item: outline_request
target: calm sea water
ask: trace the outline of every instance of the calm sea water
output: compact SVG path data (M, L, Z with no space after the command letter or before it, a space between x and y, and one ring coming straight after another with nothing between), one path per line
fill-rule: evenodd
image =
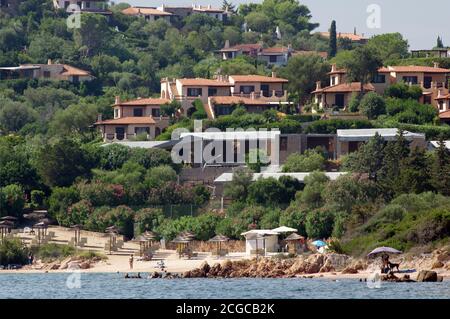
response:
M421 299L450 299L450 281L445 281L441 283L383 283L380 289L369 289L366 284L357 280L340 280L336 282L328 279L177 279L173 280L157 279L124 279L122 274L77 274L70 277L70 273L46 274L0 274L0 298L62 298L99 299L152 298L186 299L235 298L248 299L252 298L261 299L275 298L286 299L323 299L336 298L340 299L355 298L363 299L382 298Z

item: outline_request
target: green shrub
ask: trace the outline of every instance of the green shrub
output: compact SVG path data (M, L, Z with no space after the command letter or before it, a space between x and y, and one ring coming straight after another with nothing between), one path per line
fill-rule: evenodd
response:
M306 132L308 134L336 134L338 129L354 129L373 128L373 124L367 120L351 120L333 119L331 120L321 120L314 122L307 127Z
M7 216L7 215L11 216L22 217L22 214L25 203L25 196L23 188L20 185L14 184L8 185L0 189L0 208L1 216Z
M314 150L307 150L304 154L296 153L289 155L283 167L283 172L307 172L320 171L324 169L325 163L325 159L322 154Z
M157 229L164 219L164 214L161 209L149 208L144 208L139 210L135 213L134 220L137 225L137 230L140 234L148 230L153 231Z
M15 238L13 239L3 239L0 245L0 265L6 266L9 264L17 264L22 265L27 264L28 260L28 249L23 244L20 239Z
M48 262L56 260L61 259L74 255L76 250L73 246L57 244L53 243L45 244L35 248L34 255L35 253L35 259L41 259L45 262Z
M305 224L306 232L309 238L315 239L319 239L328 238L332 235L334 220L334 214L330 211L325 208L323 209L319 209L311 212L306 216L306 220Z

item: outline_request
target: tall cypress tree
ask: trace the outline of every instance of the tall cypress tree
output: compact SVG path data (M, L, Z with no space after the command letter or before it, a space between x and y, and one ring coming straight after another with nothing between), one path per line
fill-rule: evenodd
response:
M439 48L443 48L444 47L442 39L440 36L438 36L437 41L437 46L435 47Z
M329 46L329 50L328 54L329 58L335 57L337 53L337 39L336 22L334 19L331 24L330 31Z

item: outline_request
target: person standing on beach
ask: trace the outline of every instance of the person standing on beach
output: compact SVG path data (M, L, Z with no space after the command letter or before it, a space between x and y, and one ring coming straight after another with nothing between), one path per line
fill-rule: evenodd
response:
M32 265L34 260L34 257L32 253L30 252L28 256L29 265Z
M133 269L133 265L134 259L133 255L131 253L129 260L130 269Z

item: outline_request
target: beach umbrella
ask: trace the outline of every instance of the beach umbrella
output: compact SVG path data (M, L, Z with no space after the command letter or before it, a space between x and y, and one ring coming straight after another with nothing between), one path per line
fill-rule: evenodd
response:
M295 233L294 233L290 235L284 240L289 241L297 241L303 239L304 239L304 237L299 235Z
M208 241L211 242L216 242L217 244L218 254L221 250L221 243L229 241L229 238L227 236L221 235L217 235L215 236Z
M110 226L105 229L105 232L109 234L110 237L109 242L109 252L111 255L112 251L112 247L116 245L116 235L118 234L118 230L116 226L112 225L114 226Z
M191 232L187 231L180 233L179 236L180 237L191 239L194 239L195 238L195 234Z
M284 226L282 226L277 228L276 228L271 231L273 231L281 234L282 233L294 233L298 231L297 229L292 228Z
M371 251L367 256L372 256L380 253L393 254L401 254L402 252L398 250L391 247L378 247Z
M71 228L74 229L75 237L74 236L75 240L75 244L77 247L80 240L80 230L82 229L82 225L80 224L74 224L76 225L72 225Z
M320 240L315 240L317 241L313 241L312 244L313 245L317 247L322 247L327 246L327 242L326 244L325 242Z
M151 231L145 231L143 235L144 236L149 240L151 240L156 239L157 235L153 232Z

